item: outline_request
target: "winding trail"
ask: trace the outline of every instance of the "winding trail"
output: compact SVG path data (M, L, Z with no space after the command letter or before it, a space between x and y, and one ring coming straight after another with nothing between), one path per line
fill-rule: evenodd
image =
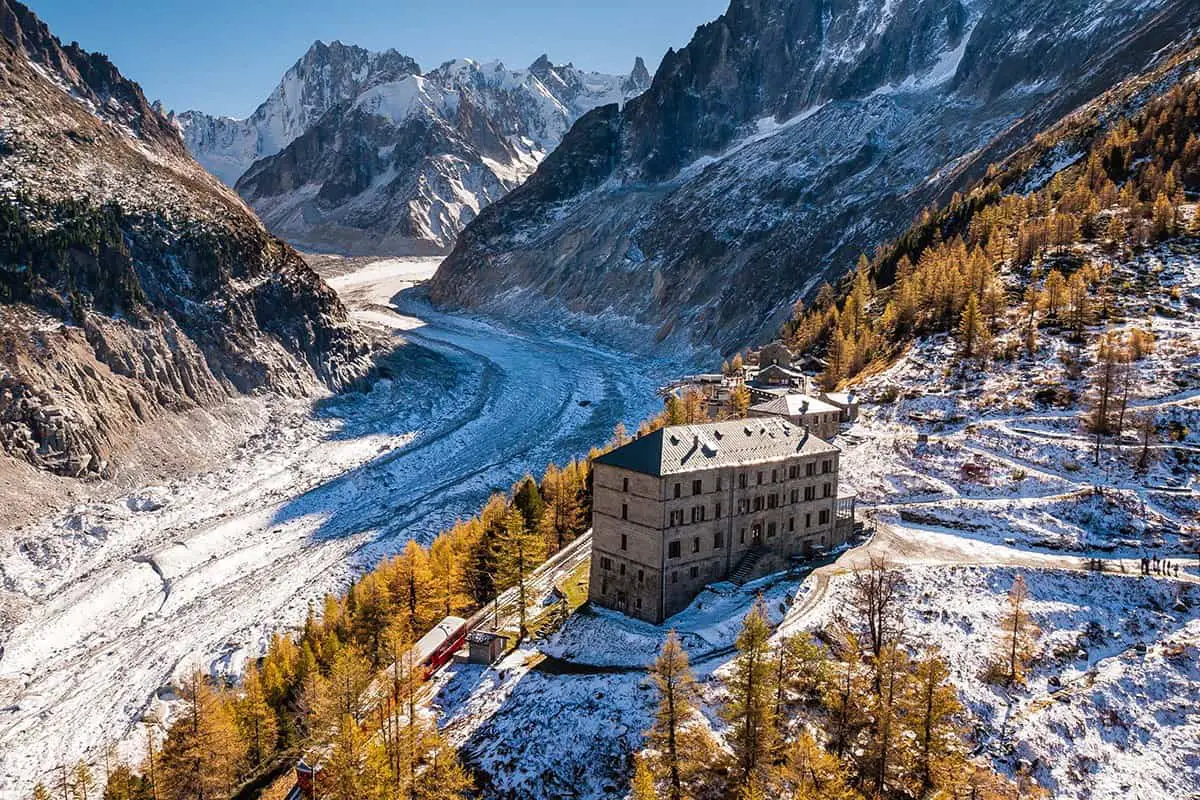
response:
M491 493L554 461L580 455L607 438L617 422L635 423L658 407L654 391L675 365L649 363L574 341L539 337L433 312L410 287L432 274L436 261L396 260L371 263L330 279L361 324L395 345L401 374L364 395L332 398L314 414L311 408L285 408L270 434L260 437L225 471L179 482L159 509L132 515L104 509L55 509L27 535L52 541L70 557L44 563L0 561L0 578L7 566L30 601L31 613L8 637L0 664L0 799L25 798L32 783L57 763L97 757L109 742L135 753L145 743L139 720L169 710L155 696L182 671L195 666L236 670L280 627L299 624L312 603L414 538L423 541L481 507ZM102 537L79 535L98 516L106 519Z

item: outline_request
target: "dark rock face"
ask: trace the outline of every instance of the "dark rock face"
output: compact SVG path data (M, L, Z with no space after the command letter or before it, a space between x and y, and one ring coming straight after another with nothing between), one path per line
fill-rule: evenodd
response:
M796 299L812 295L824 279L835 279L852 266L858 254L901 232L921 207L962 187L1054 120L1181 45L1200 22L1200 6L1184 0L892 0L734 0L724 16L698 29L687 48L668 52L647 91L620 110L600 108L582 119L556 152L522 188L486 210L464 232L432 283L434 301L496 314L565 319L569 325L629 347L731 350L770 338Z
M270 236L238 198L190 160L176 129L104 57L61 45L35 16L16 2L0 0L0 212L0 427L0 445L8 455L65 475L105 474L137 427L169 412L216 404L238 393L279 392L298 396L351 383L370 369L370 352L335 296L287 245Z

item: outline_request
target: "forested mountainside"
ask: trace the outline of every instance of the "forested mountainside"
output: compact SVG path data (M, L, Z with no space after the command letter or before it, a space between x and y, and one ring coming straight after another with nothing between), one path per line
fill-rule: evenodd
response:
M1118 323L1126 318L1120 307L1132 292L1158 306L1167 300L1168 288L1131 282L1115 265L1153 244L1176 239L1189 242L1200 235L1193 203L1200 191L1200 48L1176 55L1156 69L1122 83L1037 136L1033 142L990 170L985 179L941 208L927 210L901 237L861 257L854 274L843 281L840 296L827 284L810 308L798 303L784 334L795 348L825 355L824 382L831 387L894 358L917 336L954 332L962 341L964 357L980 360L1036 353L1040 323L1068 326L1077 343L1085 346L1085 332L1094 322ZM1005 317L1009 309L1021 309L1016 330Z
M31 11L13 0L0 0L0 347L0 443L10 467L17 461L62 475L106 475L138 425L172 411L213 405L235 394L268 391L299 395L319 387L344 387L369 370L369 350L336 297L287 245L270 235L234 193L205 172L188 155L177 130L147 102L138 85L126 79L105 56L60 43Z
M524 70L460 59L423 73L415 61L392 50L376 54L359 47L317 42L285 75L271 96L247 120L218 119L193 110L177 116L189 149L201 163L239 191L275 233L300 246L316 250L360 254L398 254L444 252L478 211L523 181L579 117L596 106L623 102L649 86L649 74L640 58L628 76L599 74L553 63L544 55Z
M1177 52L1200 20L1200 8L1182 0L1075 0L1031 3L1012 0L911 0L844 3L827 0L734 0L722 18L700 28L687 48L667 53L648 91L622 108L603 107L584 117L526 184L484 212L464 233L432 284L434 301L502 316L563 317L567 324L633 347L682 348L711 345L727 352L768 337L788 318L792 303L848 270L858 253L903 231L922 207L972 183L991 164L1025 144L1040 130L1120 81Z

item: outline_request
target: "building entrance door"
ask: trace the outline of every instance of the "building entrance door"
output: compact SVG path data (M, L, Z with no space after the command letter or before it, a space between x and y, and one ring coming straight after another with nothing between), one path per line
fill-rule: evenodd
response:
M757 546L762 544L762 527L761 523L757 523L752 526L752 544Z

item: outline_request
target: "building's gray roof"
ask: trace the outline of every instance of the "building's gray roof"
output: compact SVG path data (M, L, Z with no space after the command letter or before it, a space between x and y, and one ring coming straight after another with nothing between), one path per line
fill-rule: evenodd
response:
M847 392L835 392L825 393L825 397L829 402L843 406L849 406L857 400L857 394L853 391Z
M841 409L818 398L798 393L789 393L768 401L753 406L751 410L760 413L766 413L784 416L797 416L805 414L832 413L840 413Z
M770 364L762 366L759 370L756 377L760 377L770 373L778 373L788 378L795 379L803 379L806 375L801 371L777 364Z
M672 426L653 432L597 458L595 462L654 476L660 476L725 467L752 465L774 461L802 454L836 453L839 449L781 418L754 418L702 424Z

